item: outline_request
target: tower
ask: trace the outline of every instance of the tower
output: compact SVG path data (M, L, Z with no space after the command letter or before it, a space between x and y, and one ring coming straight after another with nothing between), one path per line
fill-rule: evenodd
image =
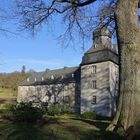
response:
M80 68L81 68L81 113L88 111L90 111L94 112L99 115L104 116L112 116L116 110L116 103L118 92L118 59L117 46L112 44L111 41L112 35L108 28L106 27L100 27L94 31L93 34L93 44L91 48L84 54Z

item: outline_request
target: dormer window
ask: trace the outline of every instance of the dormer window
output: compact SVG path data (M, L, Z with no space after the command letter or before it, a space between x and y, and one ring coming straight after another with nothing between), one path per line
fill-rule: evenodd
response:
M72 72L72 78L74 78L74 74Z
M35 80L35 83L37 81L36 76L34 80Z
M92 73L95 74L96 74L96 65L93 65L92 68Z
M44 77L42 77L42 81L44 81Z
M27 82L31 81L29 80L31 79L27 78Z
M51 77L52 81L54 78L53 74Z
M94 48L98 47L96 46L98 45L94 44Z

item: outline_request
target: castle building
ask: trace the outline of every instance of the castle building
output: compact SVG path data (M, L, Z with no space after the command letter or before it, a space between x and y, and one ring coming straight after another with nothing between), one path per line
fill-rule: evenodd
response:
M17 102L29 102L45 104L60 103L60 104L65 103L69 104L73 111L78 113L82 113L88 111L94 112L99 115L111 117L115 113L116 109L117 100L118 94L118 78L119 80L118 53L117 46L112 44L111 41L112 36L111 32L106 27L102 27L104 28L99 28L94 31L93 36L94 41L92 46L84 55L81 64L77 67L65 67L61 69L50 70L43 72L34 73L24 81L18 86L18 91Z

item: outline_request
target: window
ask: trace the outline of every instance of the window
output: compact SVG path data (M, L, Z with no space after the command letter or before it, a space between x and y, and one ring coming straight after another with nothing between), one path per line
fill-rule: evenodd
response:
M74 78L74 74L72 72L72 78Z
M54 76L52 74L51 76L51 80L54 80Z
M97 88L96 81L94 79L92 82L92 88L95 89Z
M68 96L64 96L64 103L69 103L70 99L70 97Z
M93 65L92 68L92 73L95 74L96 74L96 65Z
M92 100L92 104L96 104L96 96L93 96Z
M31 79L27 78L27 82L31 81L29 80Z
M98 47L96 46L98 45L94 44L94 48Z
M42 81L44 81L44 77L42 77Z
M36 76L34 80L35 80L35 83L37 81Z

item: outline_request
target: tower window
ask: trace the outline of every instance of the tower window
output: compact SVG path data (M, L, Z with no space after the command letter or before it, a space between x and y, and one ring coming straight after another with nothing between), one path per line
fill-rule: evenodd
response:
M92 104L96 104L96 96L93 96L92 100Z
M92 88L95 89L97 88L96 81L94 79L92 82Z
M92 68L92 73L95 74L96 72L96 65L93 65Z

